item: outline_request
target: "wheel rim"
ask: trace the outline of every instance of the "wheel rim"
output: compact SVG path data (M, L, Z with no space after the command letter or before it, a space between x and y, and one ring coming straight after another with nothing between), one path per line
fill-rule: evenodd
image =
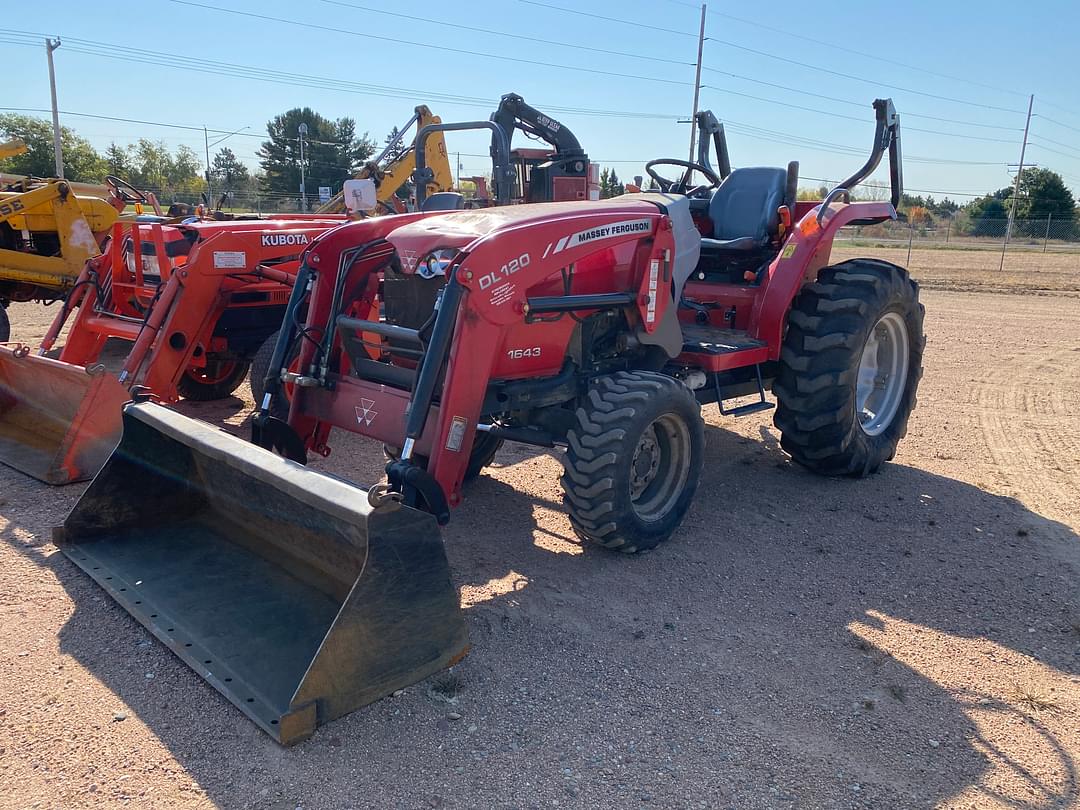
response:
M892 423L899 409L907 383L910 352L910 344L907 326L902 316L896 312L888 312L880 317L868 335L860 360L856 389L856 405L861 429L867 436L876 436L886 431Z
M208 362L203 368L188 368L187 375L196 382L205 385L215 385L228 379L235 373L237 366L237 361L224 360Z
M682 493L689 475L691 447L689 430L684 422L674 414L664 414L652 422L643 433L634 452L630 468L630 492L633 509L639 518L646 521L657 521L664 517L674 506Z

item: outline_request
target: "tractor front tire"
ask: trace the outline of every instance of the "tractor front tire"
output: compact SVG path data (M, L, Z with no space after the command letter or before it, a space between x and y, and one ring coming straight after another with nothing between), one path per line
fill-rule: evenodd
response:
M6 307L0 305L0 343L7 343L10 339L10 321L8 316Z
M218 359L208 356L206 366L202 368L188 368L177 382L177 390L183 398L195 401L212 401L228 397L241 385L248 374L251 361L235 359Z
M620 372L597 379L576 414L577 425L568 432L562 484L572 526L580 538L625 553L645 552L670 537L685 516L699 481L704 455L704 426L700 406L689 389L672 377L650 371Z
M874 259L854 259L821 270L818 281L803 287L790 312L777 376L772 387L778 402L774 423L781 432L781 446L800 464L820 474L858 477L872 473L894 456L916 402L917 387L922 374L924 308L919 301L919 287L902 267Z

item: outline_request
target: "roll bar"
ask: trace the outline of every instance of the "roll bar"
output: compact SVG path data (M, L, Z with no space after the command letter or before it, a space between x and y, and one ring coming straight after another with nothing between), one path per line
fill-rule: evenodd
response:
M412 175L416 190L416 202L418 211L426 197L427 187L434 179L434 172L426 165L426 139L435 132L488 129L492 132L491 153L493 164L492 182L494 199L498 205L509 204L515 176L514 169L510 161L510 144L506 132L497 123L490 121L465 122L430 124L417 131L414 147L416 158L416 167Z

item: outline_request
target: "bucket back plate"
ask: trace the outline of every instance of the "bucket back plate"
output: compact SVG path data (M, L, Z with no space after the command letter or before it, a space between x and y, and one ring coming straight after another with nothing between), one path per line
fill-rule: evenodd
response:
M102 373L90 374L83 367L28 354L10 345L0 345L0 462L47 483L59 485L92 478L116 446L121 434L121 408L131 395L114 377Z
M156 404L142 403L124 406L122 442L55 535L59 547L143 625L274 738L287 745L308 737L318 726L453 664L467 651L467 634L437 526L431 515L404 507L392 511L371 509L364 490L283 459L231 435Z

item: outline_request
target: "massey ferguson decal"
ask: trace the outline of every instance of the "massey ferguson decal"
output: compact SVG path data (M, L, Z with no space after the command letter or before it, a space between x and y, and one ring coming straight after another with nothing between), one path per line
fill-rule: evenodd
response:
M652 219L639 219L637 220L627 220L585 230L562 238L556 243L550 243L545 250L544 257L556 254L568 249L591 242L629 234L639 234L652 232Z
M357 422L365 425L370 426L378 413L374 409L375 402L371 399L361 398L360 405L355 407Z
M298 234L292 233L274 233L261 235L261 245L264 247L287 246L306 245L310 243L310 239L308 235L302 233Z

